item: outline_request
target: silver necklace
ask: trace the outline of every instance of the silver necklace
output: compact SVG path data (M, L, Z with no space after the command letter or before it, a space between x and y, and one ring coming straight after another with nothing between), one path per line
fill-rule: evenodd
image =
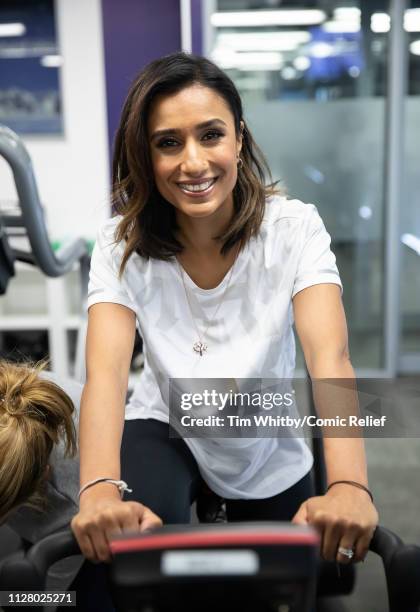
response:
M214 320L221 306L230 283L233 272L239 253L239 247L230 271L227 283L220 300L213 315L208 323L206 328L203 334L201 334L193 314L188 292L184 278L184 271L177 259L177 261L186 297L192 320L194 324L199 340L193 343L193 350L201 356L208 350L208 345L204 341L207 332Z

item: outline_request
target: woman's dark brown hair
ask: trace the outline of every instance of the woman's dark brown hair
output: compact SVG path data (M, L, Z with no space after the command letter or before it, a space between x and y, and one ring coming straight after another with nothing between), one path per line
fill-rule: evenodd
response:
M121 275L131 254L136 251L141 257L168 260L184 248L175 236L176 220L174 207L163 198L156 188L150 156L148 132L148 118L151 105L156 97L174 94L194 83L211 89L224 99L233 115L236 134L239 139L242 120L244 128L241 155L242 163L238 169L238 179L233 192L235 215L232 223L222 235L215 237L221 244L221 253L225 254L239 241L242 247L258 231L263 218L266 198L276 192L268 166L262 153L254 141L244 120L241 98L232 80L219 68L206 58L179 52L152 62L140 73L132 85L124 106L119 127L116 134L113 164L113 183L112 200L114 213L122 215L115 237L117 242L126 241L120 268Z

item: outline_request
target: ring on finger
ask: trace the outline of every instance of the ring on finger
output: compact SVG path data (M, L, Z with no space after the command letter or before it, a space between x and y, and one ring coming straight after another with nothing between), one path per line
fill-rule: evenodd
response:
M354 554L354 550L351 548L347 548L340 546L338 549L338 553L346 557L350 560L353 558Z

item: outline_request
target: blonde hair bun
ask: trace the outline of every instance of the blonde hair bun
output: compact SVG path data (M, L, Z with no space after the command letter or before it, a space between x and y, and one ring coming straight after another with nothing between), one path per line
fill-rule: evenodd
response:
M3 360L0 363L0 456L2 460L0 464L0 519L20 504L26 504L41 510L44 506L43 493L46 469L53 446L63 439L66 454L74 455L76 451L76 434L72 416L74 409L73 403L63 389L43 375L48 362L18 364Z

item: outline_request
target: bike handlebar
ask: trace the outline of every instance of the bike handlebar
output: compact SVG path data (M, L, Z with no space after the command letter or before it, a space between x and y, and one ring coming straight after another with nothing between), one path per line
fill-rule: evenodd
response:
M78 544L75 537L70 528L53 534L46 537L32 546L27 554L27 559L33 566L39 576L45 576L49 567L58 560L69 556L81 554ZM370 545L370 550L380 556L383 562L386 574L388 574L391 568L393 558L396 552L401 549L404 545L401 539L391 531L382 526L378 526L372 539Z
M401 539L392 532L384 527L378 526L370 544L370 550L381 557L385 571L390 612L418 612L420 599L420 547L404 545ZM3 578L7 578L15 574L17 569L28 576L31 581L32 588L37 588L41 590L45 587L45 579L49 567L56 562L67 557L80 554L80 548L70 528L50 535L33 545L27 553L25 559L20 559L14 563L13 559L7 568L7 560Z

